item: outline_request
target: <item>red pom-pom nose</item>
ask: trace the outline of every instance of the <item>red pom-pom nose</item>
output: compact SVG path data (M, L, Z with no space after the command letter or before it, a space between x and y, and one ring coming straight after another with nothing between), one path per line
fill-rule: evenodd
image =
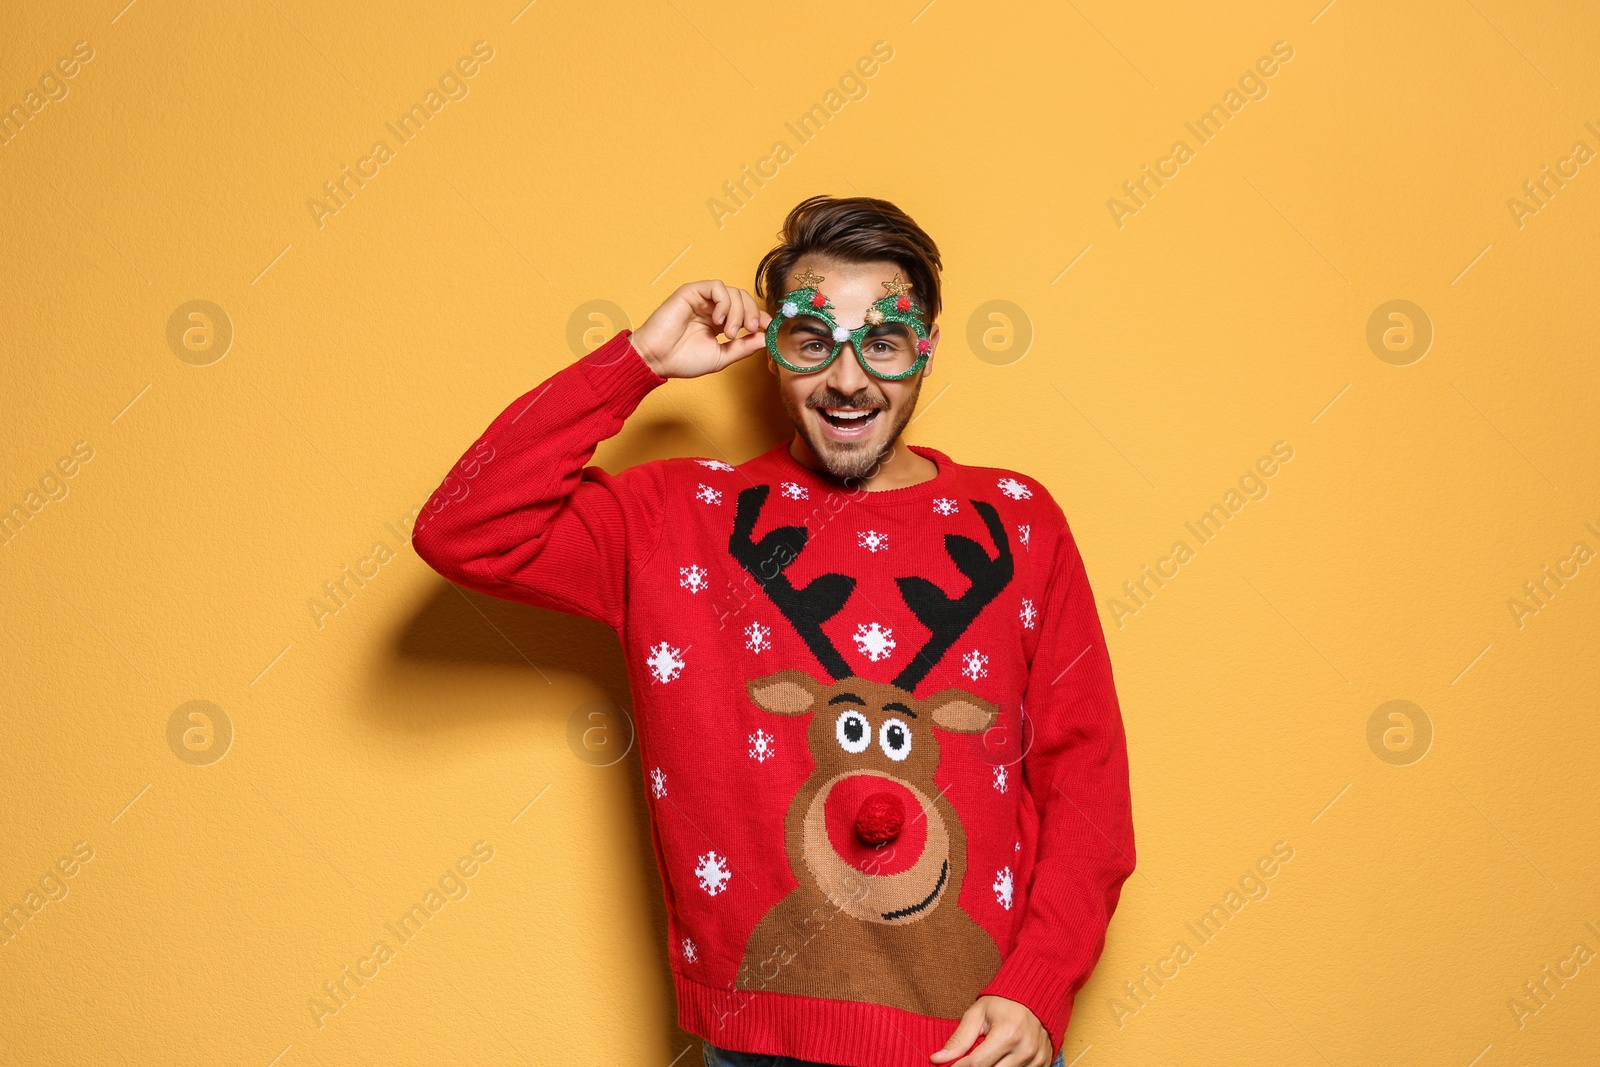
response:
M897 838L905 822L905 808L900 796L890 792L875 792L863 800L855 821L855 832L862 842L870 846L879 846Z

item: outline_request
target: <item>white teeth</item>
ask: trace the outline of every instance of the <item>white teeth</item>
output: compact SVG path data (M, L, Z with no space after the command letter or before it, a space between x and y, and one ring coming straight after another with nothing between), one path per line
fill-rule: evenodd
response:
M824 409L827 414L836 418L851 420L865 419L876 412L872 410L842 409Z

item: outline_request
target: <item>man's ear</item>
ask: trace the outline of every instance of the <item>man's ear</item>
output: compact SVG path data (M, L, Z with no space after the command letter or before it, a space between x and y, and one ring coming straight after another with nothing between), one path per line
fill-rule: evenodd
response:
M935 322L929 333L930 349L928 361L924 366L920 376L925 377L931 374L940 336L940 326Z

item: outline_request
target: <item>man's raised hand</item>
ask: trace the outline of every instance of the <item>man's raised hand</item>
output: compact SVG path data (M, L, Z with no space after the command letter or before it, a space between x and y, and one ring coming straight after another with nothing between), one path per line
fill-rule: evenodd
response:
M717 371L764 348L764 331L772 319L748 290L726 286L722 281L713 279L687 283L675 290L629 338L634 348L655 373L664 378L691 378ZM720 343L715 339L720 334L728 339Z

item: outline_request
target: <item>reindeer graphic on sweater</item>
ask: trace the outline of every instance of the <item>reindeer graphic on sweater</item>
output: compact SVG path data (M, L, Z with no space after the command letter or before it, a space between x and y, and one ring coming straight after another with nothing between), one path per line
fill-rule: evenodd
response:
M805 735L815 768L791 801L785 821L785 849L798 886L765 914L748 940L736 988L878 1003L925 1015L958 1018L1001 965L1000 951L992 938L957 902L966 871L967 837L956 811L934 783L943 733L979 735L996 723L996 706L956 686L919 699L913 691L1013 577L1015 560L995 506L972 500L996 547L994 556L970 537L946 533L944 549L970 586L955 596L920 576L896 578L900 596L931 636L890 684L858 678L821 627L845 606L857 582L854 577L828 572L797 588L785 573L805 548L809 531L803 526L779 526L756 541L753 534L771 487L757 484L739 493L729 550L815 655L827 678L791 669L746 681L749 698L767 713L811 717ZM886 958L900 962L892 971L870 962Z

